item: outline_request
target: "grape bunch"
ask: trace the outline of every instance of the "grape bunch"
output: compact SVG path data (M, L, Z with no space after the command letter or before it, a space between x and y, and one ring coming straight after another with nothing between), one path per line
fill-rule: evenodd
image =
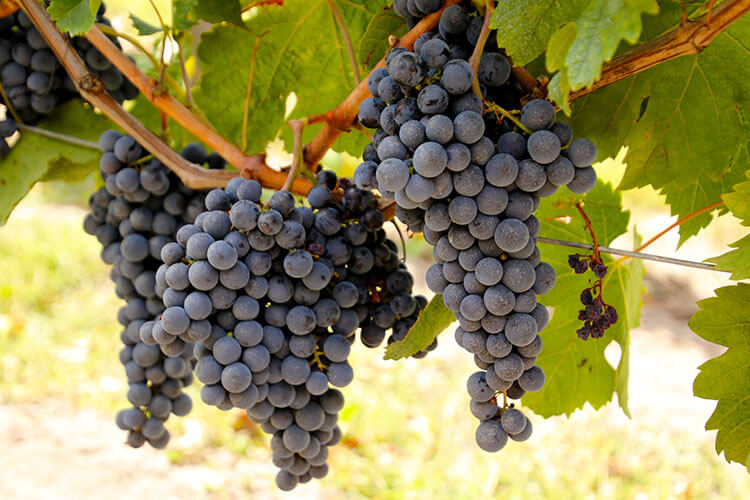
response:
M578 319L585 323L576 332L580 339L586 340L590 337L595 339L603 337L605 332L618 321L618 315L615 307L606 303L603 297L603 278L607 275L608 268L603 262L597 248L591 256L573 254L568 256L568 264L576 274L582 274L591 269L596 279L592 286L584 289L580 295L580 301L584 307L579 312Z
M75 85L41 35L24 12L20 10L10 15L0 18L0 81L12 107L23 122L33 124L61 104L78 95ZM73 46L85 62L89 70L99 78L110 95L120 102L137 97L138 89L94 47L88 41L85 37L75 36L71 41ZM109 21L103 17L105 9L103 3L97 13L96 22L110 25ZM111 40L120 47L117 39Z
M540 333L549 321L548 311L536 298L552 290L556 277L553 267L542 261L536 243L540 221L533 215L542 197L551 196L561 185L578 194L592 189L597 179L592 165L596 157L596 147L586 139L573 140L570 126L557 121L553 104L536 98L521 106L522 89L514 79L509 62L490 38L476 70L483 98L472 93L474 71L468 62L482 25L481 15L470 14L461 4L444 9L437 32L420 35L412 51L396 46L385 57L386 67L372 71L367 84L372 96L361 103L358 116L364 127L377 128L354 175L361 189L377 189L383 197L396 201L396 214L413 232L421 232L432 246L436 263L426 271L427 284L456 315L460 325L455 336L459 345L472 354L479 370L467 379L471 413L481 421L475 436L480 448L493 452L502 449L509 438L523 442L531 433L531 421L507 399L518 400L528 391L539 391L546 381L542 369L534 365L543 345Z
M119 427L129 431L127 442L135 448L146 442L157 448L165 447L170 437L163 424L171 413L180 416L186 415L193 406L190 397L181 390L192 382L192 370L194 362L192 345L159 346L151 336L154 321L165 309L156 273L161 263L161 251L172 242L181 227L193 221L203 210L205 194L185 188L176 176L145 151L129 136L123 136L115 131L106 131L98 140L103 153L100 162L100 172L105 184L90 197L90 212L83 223L86 232L96 237L103 247L102 260L113 266L110 276L115 285L116 294L128 304L119 311L118 318L124 329L121 336L124 346L120 354L129 385L127 397L133 407L119 413L116 420ZM199 144L191 144L184 149L183 155L198 163L208 163L208 156Z
M342 438L337 419L345 401L339 389L351 383L354 374L348 359L357 328L361 329L360 341L371 348L381 344L390 328L394 337L404 335L427 300L411 296L412 278L398 260L396 244L384 237L382 214L376 208L374 196L330 172L319 173L319 184L308 193L308 206L298 205L289 191L274 192L266 207L260 203L261 187L256 181L233 178L224 189L214 189L205 196L205 210L176 233L176 241L164 246L155 279L166 308L149 335L164 348L195 343L195 375L204 385L200 393L203 402L223 410L241 408L272 437L273 463L281 469L275 479L280 489L291 490L299 483L326 476L328 449Z
M125 322L125 329L121 337L124 347L120 352L120 362L124 365L129 387L126 397L133 407L121 411L117 414L116 423L122 430L128 431L127 444L135 448L142 446L146 441L153 447L159 449L164 448L170 439L170 435L164 424L171 414L181 417L187 415L192 410L192 400L182 389L192 383L194 359L192 349L185 349L182 354L171 357L165 356L158 346L144 342L141 338L140 331L149 329L154 322L142 319L130 320L128 314L129 301L128 307L123 308L119 318Z

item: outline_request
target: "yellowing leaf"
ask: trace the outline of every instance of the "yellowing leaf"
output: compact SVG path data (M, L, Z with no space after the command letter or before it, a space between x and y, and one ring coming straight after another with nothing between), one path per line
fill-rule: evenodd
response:
M384 359L389 360L396 360L408 357L428 347L434 339L448 327L452 323L456 321L454 313L445 307L441 295L435 295L431 300L425 309L421 312L417 321L409 331L406 337L402 340L391 344L387 347Z

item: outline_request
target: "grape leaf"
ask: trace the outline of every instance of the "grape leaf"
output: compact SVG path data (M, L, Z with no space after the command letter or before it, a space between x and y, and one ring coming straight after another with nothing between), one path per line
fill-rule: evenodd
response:
M576 90L592 84L600 76L603 62L611 60L622 39L631 44L638 42L642 29L641 17L643 13L656 14L660 5L654 0L593 0L575 21L567 24L553 34L549 42L546 57L548 71L561 71L560 84L555 86L555 94L550 96L563 107L567 102L567 94L572 90ZM569 44L567 50L556 39L560 31L564 31L564 36ZM571 25L575 26L575 38L570 42Z
M572 123L576 133L593 139L600 151L600 159L617 154L623 145L629 148L625 161L628 165L619 190L651 185L665 195L673 215L683 217L720 200L720 196L744 178L744 172L749 168L750 118L746 115L750 106L750 64L729 64L725 61L746 61L750 52L750 17L745 16L738 19L701 54L681 57L662 64L574 101ZM710 223L712 215L706 212L680 226L680 244Z
M78 180L96 168L101 154L99 150L81 147L22 130L20 139L0 163L0 223L5 223L13 208L38 181L58 179L69 180ZM110 126L108 119L102 115L93 113L91 107L83 104L81 100L73 100L59 107L39 124L39 127L68 135L74 129L76 138L97 141L100 134Z
M259 50L264 36L234 25L218 25L202 35L197 54L201 64L202 74L198 89L194 93L195 100L215 127L224 137L237 145L244 145L246 151L262 151L266 144L275 137L284 122L285 100L295 76L290 66L278 60L279 56L270 49ZM243 126L247 108L247 127ZM247 142L243 144L243 132Z
M396 360L408 357L428 347L436 337L446 329L452 323L456 321L455 314L445 306L442 299L442 295L435 295L424 310L420 314L417 321L402 341L394 342L387 347L384 359L389 360Z
M406 33L407 29L403 19L399 16L391 9L384 9L377 13L372 19L368 25L362 38L359 45L358 55L361 66L370 71L385 54L389 47L389 43L388 39L390 35L399 37Z
M728 245L735 249L719 256L707 259L707 262L711 262L716 264L717 269L732 271L731 280L741 280L750 278L750 234L737 241Z
M604 300L618 311L619 321L606 332L603 338L584 341L578 338L576 331L583 324L578 319L578 310L582 308L579 298L581 291L591 285L591 272L577 276L567 263L571 249L539 243L542 260L551 264L557 273L557 283L551 293L539 297L540 303L555 306L549 326L541 333L544 347L537 361L547 376L546 384L540 392L525 394L522 402L536 413L546 416L564 414L568 415L588 402L595 408L599 408L611 400L613 394L617 392L619 405L629 415L627 387L629 364L629 331L638 326L643 288L644 266L639 260L617 264L607 256L602 257L610 269L604 281ZM598 242L604 246L627 230L629 213L621 208L621 194L614 192L610 184L599 182L592 191L581 197L562 188L553 196L542 201L537 215L541 223L541 236L558 239L590 243L590 237L574 204L582 198L585 210L592 223ZM613 368L604 357L605 348L613 341L620 345L621 355L617 368Z
M491 20L491 27L497 30L497 40L498 46L504 48L511 57L516 65L525 65L541 55L548 46L548 42L553 33L566 23L579 17L591 0L567 0L563 2L556 0L499 0Z
M197 17L205 20L211 23L218 23L224 21L239 25L242 25L242 9L238 0L198 0L193 10L193 14Z
M706 261L715 263L718 269L732 271L731 279L738 280L750 278L750 235L749 235L729 245L734 249L720 256L709 259ZM750 180L736 185L735 184L733 191L722 195L725 204L732 214L741 220L742 224L746 226L750 226ZM750 170L745 174L750 178Z
M716 296L698 302L700 310L693 315L689 322L690 327L697 335L709 341L729 348L725 353L708 361L699 367L700 372L695 380L693 388L696 396L705 399L717 400L717 407L705 425L707 430L718 430L716 441L716 453L724 452L725 460L738 462L750 469L750 285L741 283L735 286L722 287L715 291Z
M559 106L566 114L570 115L570 110L568 97L570 84L568 80L568 73L565 69L565 57L574 41L576 40L577 28L575 23L569 22L553 34L550 39L546 57L547 70L551 72L557 72L552 78L548 86L549 98Z
M198 0L172 0L172 28L179 31L185 31L190 29L198 23L192 18L191 13L192 9L195 7Z
M129 16L131 20L139 35L144 36L151 35L162 31L162 28L154 26L138 17L134 14L130 12Z
M101 4L101 0L53 0L47 9L50 16L56 22L59 29L64 32L68 32L74 35L82 34L89 30L94 24L96 14Z
M733 191L722 195L725 204L735 217L739 218L744 226L750 226L750 181L743 182L733 186ZM750 179L750 170L746 172L746 176Z
M373 16L387 4L386 0L363 0L355 1L333 0L310 2L299 0L285 0L281 6L273 4L261 7L245 24L245 28L220 24L202 35L198 53L203 74L195 98L207 117L220 133L236 144L241 145L244 130L246 151L259 151L281 131L286 119L312 115L328 111L344 99L355 85L349 53L331 7L335 5L340 12L354 48L359 47L362 35ZM290 117L284 117L286 97L294 91L297 97L297 104ZM304 135L307 141L316 130L312 126ZM244 125L246 104L250 112ZM359 156L362 150L356 151L342 148Z
M575 22L569 22L559 29L551 36L546 54L546 62L547 70L551 72L562 70L565 66L565 58L568 53L578 34L578 29Z

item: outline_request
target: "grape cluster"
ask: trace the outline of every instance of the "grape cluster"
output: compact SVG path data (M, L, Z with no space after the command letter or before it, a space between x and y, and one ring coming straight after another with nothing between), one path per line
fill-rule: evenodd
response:
M140 335L141 330L148 330L154 322L142 319L130 320L128 314L128 307L124 307L119 319L126 321L124 333L120 336L125 346L120 352L120 361L124 366L129 386L127 396L132 407L121 411L117 414L116 423L123 430L128 431L127 444L136 448L142 446L146 441L154 448L161 449L167 445L170 435L164 424L171 414L181 417L186 415L192 410L192 399L182 390L193 381L192 369L195 362L192 349L186 349L182 354L172 357L165 356L158 346L143 342Z
M154 321L165 309L161 296L163 291L156 279L163 249L171 244L181 227L193 221L203 210L205 194L185 188L177 177L144 150L129 136L123 136L115 131L106 131L98 141L103 154L100 161L100 172L105 184L90 197L90 212L84 220L84 230L96 237L103 247L102 260L113 266L110 276L115 285L116 294L128 303L120 311L118 318L124 329L121 337L124 347L120 353L129 385L128 398L133 407L118 413L117 425L129 432L127 442L135 448L147 441L156 448L164 447L170 437L163 424L171 413L180 416L186 415L192 407L190 397L181 390L192 382L193 350L191 345L159 346L152 336ZM198 163L207 162L208 156L199 144L191 144L184 150L183 155Z
M596 251L590 256L575 254L568 256L568 264L576 274L583 274L590 268L595 275L596 281L592 286L584 289L580 295L580 301L584 307L579 312L578 319L585 323L576 332L580 339L586 340L590 337L595 339L603 337L604 333L618 321L618 315L615 307L604 302L602 294L603 290L602 280L606 276L608 269L601 259L600 252Z
M21 10L0 19L0 78L4 91L15 111L23 122L33 124L56 107L78 95L75 85L41 35L24 12ZM110 95L120 102L137 97L138 89L94 47L83 37L75 36L71 41L73 46L85 62L89 70L99 78ZM96 22L109 25L109 21L103 17L105 8L102 3L97 14ZM111 40L119 46L117 39Z
M320 172L319 183L308 193L309 206L297 205L293 196L284 190L274 193L266 206L260 204L261 186L256 181L237 178L230 181L224 189L212 189L205 198L205 210L176 233L176 241L164 246L156 276L166 309L152 328L151 337L163 347L195 343L195 375L204 385L200 396L205 403L222 409L241 408L272 437L273 463L281 469L275 481L283 491L327 474L328 448L342 439L337 420L345 401L339 389L353 380L353 369L347 360L358 327L364 344L372 348L383 342L388 329L394 329L393 337L403 336L427 301L411 296L412 278L399 262L396 245L385 237L382 214L376 209L374 196L330 172Z
M592 293L592 289L585 289L580 296L581 301L584 306L579 312L578 319L584 321L584 325L576 331L578 335L583 341L589 338L600 338L604 336L605 331L615 324L619 318L615 307L605 303L600 295L595 297Z
M510 63L490 39L479 62L477 74L483 97L472 94L474 71L467 61L477 40L483 19L457 4L444 9L437 33L425 33L416 41L413 52L397 46L386 55L386 67L372 72L367 83L372 96L361 103L358 117L364 126L377 129L354 176L361 189L378 189L382 196L396 201L396 214L413 232L421 232L432 246L436 264L427 270L427 284L457 316L460 326L456 331L457 343L472 354L479 369L467 382L472 412L481 422L476 433L477 444L486 451L499 451L509 438L522 441L531 435L531 422L506 399L519 399L528 391L539 391L546 380L543 371L534 364L543 345L539 333L549 322L548 310L536 298L552 290L556 278L553 267L541 261L536 242L540 221L533 215L542 197L551 196L561 185L578 194L593 188L597 177L592 166L597 150L588 139L573 140L570 126L556 121L554 105L536 98L521 107L522 90L512 76ZM521 111L518 119L503 119L505 109ZM502 393L502 405L498 405L498 395Z

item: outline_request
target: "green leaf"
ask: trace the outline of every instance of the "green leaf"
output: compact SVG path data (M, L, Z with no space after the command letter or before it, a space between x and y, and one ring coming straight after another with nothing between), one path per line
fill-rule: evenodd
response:
M523 396L523 404L544 417L562 414L569 415L587 402L598 409L611 400L615 393L624 412L629 415L627 385L629 365L630 330L638 326L643 288L644 266L639 260L616 265L610 257L602 256L610 269L604 281L604 300L618 310L619 320L601 339L580 340L575 332L583 324L578 319L578 310L582 308L579 297L583 289L591 286L592 273L578 275L567 265L568 255L575 252L571 249L540 243L542 260L553 265L557 274L557 283L550 293L539 298L541 303L555 307L549 326L541 334L544 346L537 363L545 372L547 380L543 390ZM606 245L627 230L629 212L622 210L621 195L613 191L612 185L599 182L592 191L582 197L561 189L553 196L544 200L537 214L541 224L541 236L557 239L590 243L590 237L575 206L576 201L583 200L586 213L591 221L599 244ZM620 345L621 353L619 362L614 369L606 360L603 352L612 341Z
M389 360L396 360L408 357L428 347L436 337L446 329L451 324L457 320L453 312L446 308L442 299L442 295L435 295L424 310L420 314L415 324L409 331L406 337L402 340L391 344L387 347L384 359Z
M548 96L550 100L558 105L562 111L568 115L572 114L569 101L569 83L567 83L567 72L557 72L552 78L548 86Z
M218 23L224 21L238 25L242 25L242 8L238 0L198 0L193 10L193 14L197 17L205 20L211 23Z
M342 134L333 145L331 149L332 149L338 152L347 152L356 157L360 157L365 148L371 141L371 136L369 136L362 131L357 129L353 129L348 133ZM318 130L318 126L307 131L310 134L305 137L308 142L312 137L312 134ZM289 135L284 138L288 141L288 137L292 137ZM292 142L286 142L288 144L292 144Z
M172 28L178 31L187 31L197 24L197 23L190 15L193 8L195 7L198 0L172 0L172 7L173 11L172 22Z
M735 217L741 219L743 225L750 226L750 181L743 182L733 186L733 191L722 195L725 204ZM746 176L750 179L750 171L746 171Z
M198 53L202 70L200 85L195 94L196 101L217 130L235 144L242 145L244 132L247 151L259 152L282 131L289 138L287 127L282 128L287 119L318 114L333 108L347 96L355 84L349 53L331 7L332 3L338 8L355 49L359 47L362 36L374 15L386 5L386 0L362 0L356 1L334 0L310 2L301 0L285 0L283 6L271 5L258 8L243 28L231 25L218 25L202 35ZM286 97L292 92L297 95L297 104L290 117L284 117ZM315 126L305 132L306 141L315 132ZM245 107L250 110L245 128ZM361 139L341 144L361 144ZM358 157L361 151L347 150ZM359 68L361 78L367 74Z
M750 235L749 235L729 245L731 247L736 249L719 256L707 259L707 262L715 263L718 269L732 271L731 280L741 280L750 278Z
M575 23L578 29L578 36L571 46L566 60L571 88L578 89L590 85L601 75L602 63L611 59L622 39L633 45L638 41L642 29L641 14L658 14L659 6L656 0L594 0Z
M718 269L732 271L731 279L738 280L750 278L750 235L749 235L729 245L736 249L714 258L708 259L708 262L712 262L716 264ZM735 185L732 192L721 195L726 206L732 213L736 217L740 219L742 224L746 226L750 226L750 180L736 185ZM750 170L745 174L750 178Z
M69 181L78 180L97 168L101 152L97 149L85 148L22 130L20 139L0 164L0 223L4 223L15 206L38 181L58 179ZM110 123L103 115L93 113L90 107L79 100L73 100L55 109L53 114L43 120L38 127L68 135L74 130L77 138L96 141L101 133L110 127Z
M550 39L548 49L546 53L546 67L549 72L554 72L565 68L565 58L576 38L578 31L575 23L570 22L566 24L554 33Z
M47 9L50 16L56 22L59 29L64 32L68 32L73 35L83 34L87 31L94 25L96 13L101 5L101 0L53 0Z
M403 19L399 16L391 9L384 9L376 14L369 23L361 40L359 46L358 55L360 64L367 70L371 70L385 54L389 47L388 37L391 35L399 37L406 33L407 29Z
M278 55L269 49L261 48L264 36L233 25L218 25L202 35L197 54L201 63L202 74L198 89L194 93L195 100L213 125L224 137L237 145L243 145L243 122L245 118L245 110L248 109L245 150L255 152L262 151L270 140L274 139L284 122L285 100L295 76L290 67L278 60Z
M656 14L660 8L656 0L593 0L575 21L566 25L552 35L548 44L547 65L550 71L560 70L563 75L561 93L566 97L558 98L563 102L567 101L567 93L590 85L600 77L602 64L612 58L622 39L631 44L638 42L642 29L641 17L643 13ZM570 41L571 23L576 27L574 40ZM568 48L559 45L561 36Z
M619 190L651 185L665 195L673 215L683 217L720 200L721 195L743 180L745 171L749 169L750 118L746 115L750 106L750 64L727 64L727 61L746 61L750 52L750 17L744 16L736 21L699 55L684 56L664 63L577 100L573 104L572 124L577 135L588 137L596 143L600 151L599 159L617 154L622 146L627 146L626 169ZM707 212L681 225L680 229L681 243L709 224L713 216Z
M568 98L570 85L568 81L568 75L567 71L559 71L565 68L565 56L568 52L577 35L577 29L575 23L568 23L554 33L549 43L549 48L546 55L546 65L548 71L553 72L558 71L551 80L548 87L549 94L549 98L559 106L566 114L570 115L570 108Z
M139 35L144 36L151 35L162 31L161 27L156 27L141 19L134 14L130 12L129 16L131 20Z
M690 328L698 335L708 341L728 347L725 353L708 361L699 367L700 372L694 383L694 394L698 397L706 399L717 400L717 407L705 425L707 430L718 430L716 441L716 453L724 452L725 460L738 462L750 469L750 382L750 285L741 283L735 286L723 287L716 290L716 297L703 300L698 303L700 310L693 315L689 322Z
M577 19L591 0L498 0L491 22L491 27L497 30L497 40L498 46L504 48L511 57L516 65L524 65L532 61L544 52L553 33L561 26L570 21Z

